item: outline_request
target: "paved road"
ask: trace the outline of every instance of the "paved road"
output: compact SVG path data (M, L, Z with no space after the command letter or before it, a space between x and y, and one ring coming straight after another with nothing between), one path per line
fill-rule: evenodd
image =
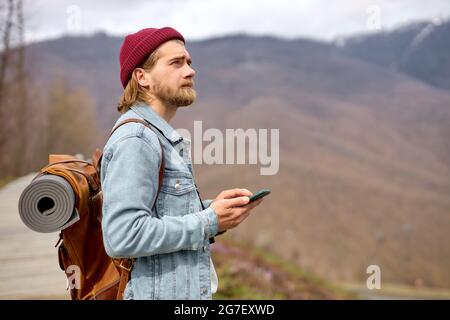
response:
M64 272L59 269L57 254L57 250L54 246L58 238L58 233L43 234L32 231L23 224L18 213L18 200L23 189L28 185L35 174L30 174L14 181L0 189L0 299L70 299L66 286L67 282Z

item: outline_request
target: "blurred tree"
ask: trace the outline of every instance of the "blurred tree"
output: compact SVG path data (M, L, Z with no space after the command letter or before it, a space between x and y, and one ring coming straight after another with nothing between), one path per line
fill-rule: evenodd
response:
M0 5L0 14L2 18L2 22L0 26L1 36L2 41L1 45L0 66L0 166L4 165L6 155L5 148L6 137L5 114L5 99L7 83L6 80L6 74L10 59L11 53L10 46L14 12L14 0L8 0L6 7L4 3Z
M2 42L0 61L0 103L3 95L3 91L5 84L6 73L6 69L10 56L10 45L11 33L13 22L14 8L14 4L13 0L8 0L6 8L3 3L0 6L0 15L4 19L0 27Z
M90 157L98 144L100 136L95 114L95 109L91 98L86 91L80 89L76 90L70 90L67 82L61 77L51 85L49 90L48 103L48 112L46 130L46 137L47 145L46 149L48 153L63 153L74 154L81 153L86 157Z
M1 44L0 69L0 167L9 169L7 171L10 175L17 176L23 173L26 166L24 155L27 149L27 144L26 133L23 129L27 119L27 87L25 83L25 58L24 25L23 4L22 0L9 0L0 6L0 15L2 18L0 25L0 29L2 40ZM14 137L14 139L8 139L8 137Z
M18 42L15 51L15 64L14 62L15 76L14 81L17 99L15 111L15 124L14 124L17 142L15 145L16 160L15 162L14 175L18 176L24 173L26 165L24 155L27 149L27 142L26 131L22 130L23 125L26 123L28 107L27 98L28 91L25 82L26 77L25 70L25 54L24 31L24 25L23 4L22 0L18 0L16 3L16 13L17 21L16 25Z

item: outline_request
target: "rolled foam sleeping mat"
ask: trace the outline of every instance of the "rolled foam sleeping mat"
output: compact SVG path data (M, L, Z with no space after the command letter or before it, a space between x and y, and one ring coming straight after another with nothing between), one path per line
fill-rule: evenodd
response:
M53 232L65 229L79 220L79 215L75 207L75 194L69 182L60 176L46 174L38 177L31 182L23 191L19 200L19 215L26 226L35 231L45 233Z

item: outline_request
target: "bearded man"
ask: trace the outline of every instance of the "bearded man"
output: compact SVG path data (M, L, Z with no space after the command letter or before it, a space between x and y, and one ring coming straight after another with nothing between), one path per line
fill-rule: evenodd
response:
M210 299L217 288L217 278L211 258L210 248L215 236L239 225L263 199L249 203L251 192L246 189L236 188L222 191L214 200L201 201L195 182L189 141L178 134L169 123L179 108L191 105L197 99L194 85L195 71L192 67L190 53L186 50L184 37L172 27L158 28L146 28L125 37L120 52L120 79L124 90L117 109L121 114L117 121L112 134L104 147L101 165L101 181L103 193L103 212L102 225L104 246L108 255L114 258L130 258L134 261L129 280L125 288L124 299ZM129 121L138 118L141 122Z

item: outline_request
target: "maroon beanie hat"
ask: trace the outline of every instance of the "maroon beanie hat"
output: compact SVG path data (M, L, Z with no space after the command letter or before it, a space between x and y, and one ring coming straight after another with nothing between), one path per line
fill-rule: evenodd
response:
M120 50L120 77L123 87L125 88L131 76L134 69L143 63L146 58L158 47L165 42L170 40L177 39L185 42L184 37L179 32L172 28L169 27L165 27L160 29L154 28L147 28L126 36Z

